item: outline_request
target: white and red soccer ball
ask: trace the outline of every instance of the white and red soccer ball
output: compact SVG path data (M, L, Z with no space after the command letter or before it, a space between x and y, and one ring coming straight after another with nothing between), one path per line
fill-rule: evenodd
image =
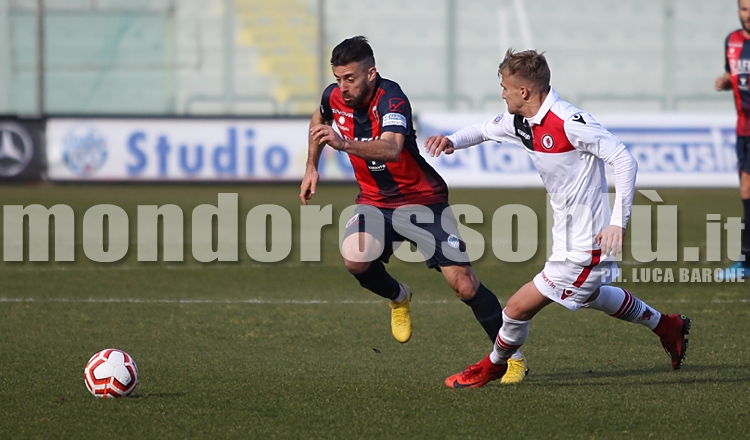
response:
M95 396L101 398L118 398L127 396L132 393L138 383L138 369L134 360L129 354L117 349L109 348L96 353L87 363L84 370L85 383L89 391Z

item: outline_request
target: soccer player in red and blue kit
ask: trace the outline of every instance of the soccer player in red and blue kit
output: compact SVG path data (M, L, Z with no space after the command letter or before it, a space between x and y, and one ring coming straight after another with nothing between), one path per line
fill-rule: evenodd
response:
M716 80L715 87L717 91L733 90L738 119L736 131L737 137L736 147L740 180L740 195L743 203L744 225L741 241L741 251L744 261L739 261L727 270L736 272L736 278L741 279L750 275L750 110L750 0L738 0L738 13L742 28L729 34L725 42L725 74Z
M323 93L320 109L315 111L310 122L309 148L305 174L300 189L300 199L305 205L316 192L319 177L318 166L321 154L326 145L349 155L360 190L354 214L347 224L341 251L346 267L365 289L390 300L392 334L399 342L406 343L412 335L410 311L411 292L408 286L395 280L384 267L393 253L393 244L407 240L414 243L425 258L427 266L441 272L457 296L469 306L493 343L503 321L501 305L496 296L482 284L472 269L465 247L458 234L457 224L448 204L448 190L445 182L420 154L417 144L410 103L398 84L380 76L375 66L373 51L365 37L357 36L342 41L332 52L331 65L336 82L327 87ZM527 371L526 364L519 350L508 363L508 371L502 378L501 383L517 383L522 381Z

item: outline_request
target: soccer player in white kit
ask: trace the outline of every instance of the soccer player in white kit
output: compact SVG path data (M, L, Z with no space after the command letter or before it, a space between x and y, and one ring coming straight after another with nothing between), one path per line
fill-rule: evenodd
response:
M477 388L503 376L507 368L507 360L527 339L531 318L553 301L573 311L583 307L602 311L618 319L644 325L658 335L664 348L670 356L673 369L679 369L685 357L691 320L682 314L664 315L624 289L608 285L618 272L614 256L621 251L625 231L630 215L638 164L623 143L603 127L589 114L560 99L556 91L550 87L550 71L544 55L532 50L516 52L510 49L498 70L507 112L487 122L466 127L449 136L432 136L425 141L426 151L433 156L446 154L490 140L515 144L527 151L550 197L554 220L552 254L541 272L521 288L509 299L503 312L503 322L492 351L481 361L446 379L446 386L453 388ZM609 208L609 197L604 164L610 163L614 169L615 198L613 210Z

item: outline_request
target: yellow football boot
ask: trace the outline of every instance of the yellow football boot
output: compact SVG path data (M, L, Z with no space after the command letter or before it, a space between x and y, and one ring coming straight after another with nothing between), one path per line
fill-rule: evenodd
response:
M507 371L503 376L500 381L501 384L516 384L522 382L529 371L525 358L521 357L523 358L517 360L511 358L507 360L508 367Z
M412 294L408 286L399 282L400 287L406 292L406 296L403 301L397 302L391 301L389 305L391 309L391 325L392 333L396 340L402 343L406 343L410 340L412 333L412 326L410 314L410 302Z

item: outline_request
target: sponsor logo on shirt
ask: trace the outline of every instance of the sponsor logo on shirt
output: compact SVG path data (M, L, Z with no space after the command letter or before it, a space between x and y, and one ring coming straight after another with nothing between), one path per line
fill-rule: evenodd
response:
M405 116L399 113L389 113L384 115L382 121L382 127L397 125L395 126L401 126L405 128L407 127L407 122Z
M572 290L568 289L563 289L561 296L561 299L564 300L573 295L574 293Z
M729 62L730 71L732 75L746 74L750 73L750 59L740 59L736 60L732 59Z
M378 172L385 171L386 169L386 164L382 162L372 161L370 161L368 165L368 169L373 172Z
M332 108L332 113L335 115L340 115L347 118L352 118L354 117L353 113L349 112L347 112L334 108Z

